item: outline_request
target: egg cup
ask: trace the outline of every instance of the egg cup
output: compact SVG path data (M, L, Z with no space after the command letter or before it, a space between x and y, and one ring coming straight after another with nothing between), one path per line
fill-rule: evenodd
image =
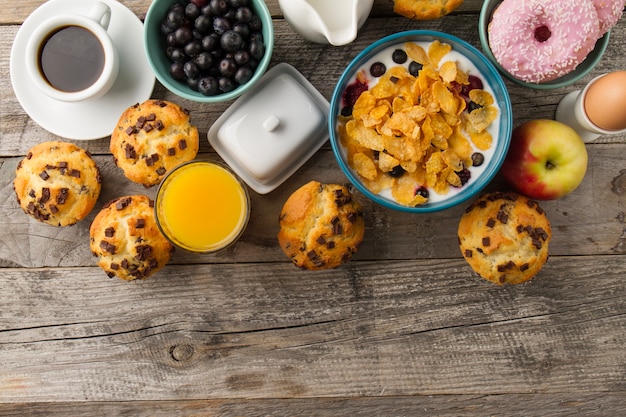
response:
M571 92L562 99L557 107L555 119L572 127L580 136L584 142L591 142L603 135L613 135L626 133L626 128L618 130L609 130L601 128L592 122L585 111L585 100L591 87L602 78L610 74L603 74L591 80L584 89ZM614 111L623 111L623 107L618 110ZM602 103L603 106L610 107L603 103Z

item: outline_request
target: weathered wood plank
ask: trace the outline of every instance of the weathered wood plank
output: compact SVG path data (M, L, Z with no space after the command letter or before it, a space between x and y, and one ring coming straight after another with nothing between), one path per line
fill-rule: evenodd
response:
M433 415L444 417L460 416L469 417L499 416L516 417L546 416L557 417L580 415L591 417L621 416L626 414L626 405L623 400L626 392L596 392L580 394L535 394L463 395L440 395L396 397L324 398L309 399L229 400L201 401L159 401L101 402L1 404L0 414L5 417L68 417L132 416L137 417L228 417L253 416L302 416L333 417L337 416L368 417L379 417Z
M169 267L147 281L130 283L105 278L97 268L65 269L3 269L0 285L6 295L0 315L0 402L117 401L439 395L550 394L585 394L589 391L626 391L626 287L622 284L626 271L625 255L585 257L552 257L541 274L527 285L499 287L474 276L462 260L355 262L348 268L311 274L286 264L257 264L205 265Z
M620 144L596 144L589 147L590 157L589 169L584 181L574 193L559 200L542 202L553 227L552 255L626 254L626 222L624 213L626 205L626 170ZM23 213L17 204L12 187L15 167L20 158L0 159L0 262L10 265L30 267L54 266L90 266L95 263L88 249L88 227L97 211L108 201L124 195L145 194L154 197L155 189L146 189L125 179L121 171L113 164L111 155L95 157L102 171L103 183L102 194L94 210L86 219L71 227L57 228L39 223ZM363 204L367 228L365 238L356 259L428 259L461 257L457 246L456 230L459 218L467 204L439 213L416 215L396 212L375 205L357 193L357 197ZM329 149L320 152L283 185L268 195L259 195L251 191L252 213L249 225L240 241L229 249L212 255L199 255L176 251L171 263L233 262L269 262L286 260L275 239L278 228L277 218L283 203L296 188L312 179L324 182L347 182ZM488 189L505 189L505 184L498 178Z

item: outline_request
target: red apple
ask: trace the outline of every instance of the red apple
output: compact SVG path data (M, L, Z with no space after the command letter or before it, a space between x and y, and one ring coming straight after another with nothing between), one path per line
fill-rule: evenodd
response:
M501 171L506 181L519 192L534 199L545 200L557 199L574 191L582 181L587 169L588 156L585 144L577 132L567 125L557 121L545 119L539 119L523 123L514 129L512 133L511 143Z

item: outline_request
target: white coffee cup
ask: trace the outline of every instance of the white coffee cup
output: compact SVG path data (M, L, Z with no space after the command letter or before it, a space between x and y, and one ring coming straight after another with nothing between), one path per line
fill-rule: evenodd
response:
M27 71L34 84L41 92L54 99L67 102L77 102L101 97L111 88L117 77L119 66L118 53L107 31L111 17L111 8L103 2L97 2L86 15L76 14L64 14L53 16L38 26L29 38L25 51Z

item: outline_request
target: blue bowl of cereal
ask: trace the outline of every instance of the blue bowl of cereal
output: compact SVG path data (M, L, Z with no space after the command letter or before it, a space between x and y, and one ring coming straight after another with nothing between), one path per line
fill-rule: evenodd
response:
M329 131L332 148L339 165L352 184L369 199L387 208L413 213L437 212L458 205L477 195L493 178L499 170L508 150L513 124L510 99L503 80L494 66L481 52L466 42L449 34L423 30L395 33L370 45L351 62L342 75L332 95L329 119Z

